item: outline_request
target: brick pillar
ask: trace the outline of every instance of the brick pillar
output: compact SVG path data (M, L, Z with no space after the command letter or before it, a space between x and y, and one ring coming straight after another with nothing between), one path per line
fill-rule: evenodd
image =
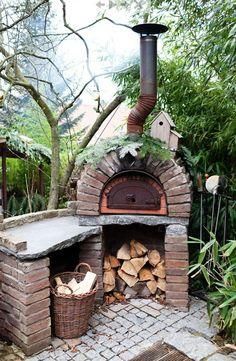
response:
M103 301L103 297L104 293L103 288L103 248L102 235L97 235L89 238L81 242L80 246L79 257L79 262L83 262L88 263L91 267L93 272L97 274L98 276L98 289L96 297L96 301L100 303L104 302Z
M174 306L181 310L188 311L188 275L187 277L189 263L189 259L187 239L187 230L186 226L178 225L170 225L166 227L165 244L165 252L166 274L166 279L167 283L166 288L166 303Z
M51 328L50 307L49 268L49 258L45 258L28 262L21 261L12 256L0 253L1 285L2 296L0 302L0 317L4 317L4 324L0 331L3 336L7 336L9 339L22 348L26 355L30 355L43 349L49 345L51 341Z

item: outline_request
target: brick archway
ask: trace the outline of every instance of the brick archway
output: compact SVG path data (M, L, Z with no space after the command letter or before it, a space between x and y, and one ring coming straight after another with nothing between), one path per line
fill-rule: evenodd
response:
M156 178L162 186L166 195L168 215L172 217L189 218L191 205L191 184L183 166L178 164L179 162L173 159L164 161L156 161L150 157L140 165L133 169L134 170L144 169L151 176ZM105 156L95 168L86 165L77 184L77 214L82 215L99 215L100 196L105 185L111 177L113 177L122 170L124 171L124 165L115 152L111 152Z

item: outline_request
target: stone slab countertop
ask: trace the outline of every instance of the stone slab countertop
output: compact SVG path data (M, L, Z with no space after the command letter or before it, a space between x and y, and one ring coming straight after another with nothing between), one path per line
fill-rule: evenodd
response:
M78 215L78 222L80 226L96 226L111 225L115 224L120 225L126 225L138 223L151 226L162 225L171 225L175 224L187 226L189 223L189 218L184 218L154 215L138 215L132 214L134 215L124 214L105 214L98 216L94 216Z
M15 255L18 259L33 259L45 256L51 252L65 248L66 248L91 236L101 234L101 227L97 226L79 226L77 217L73 216L67 216L56 218L43 220L26 224L5 230L4 235L9 238L13 237L26 242L26 249L21 251L15 252L9 249L0 246L1 250L6 253Z

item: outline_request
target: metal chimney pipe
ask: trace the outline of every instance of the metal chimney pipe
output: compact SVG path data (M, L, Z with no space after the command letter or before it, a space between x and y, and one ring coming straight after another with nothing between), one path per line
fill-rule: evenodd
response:
M152 24L142 24L134 26L132 30L141 34L140 41L140 80L141 84L140 93L137 103L130 113L128 117L127 128L127 133L136 133L141 134L143 131L143 126L144 122L147 117L151 112L156 104L157 96L157 77L156 73L157 65L157 37L149 34L159 34L167 31L169 29L165 26L160 24Z

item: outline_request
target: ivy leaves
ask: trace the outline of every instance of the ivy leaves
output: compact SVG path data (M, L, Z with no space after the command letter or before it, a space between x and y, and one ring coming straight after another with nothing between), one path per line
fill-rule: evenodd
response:
M122 159L129 153L134 157L138 156L142 159L148 155L150 155L155 159L165 160L170 158L170 151L166 147L164 143L157 139L155 139L145 134L140 135L126 135L119 137L111 138L103 140L93 146L87 147L81 152L77 158L77 163L81 165L87 163L94 166L108 153L115 150L118 150L119 155Z

